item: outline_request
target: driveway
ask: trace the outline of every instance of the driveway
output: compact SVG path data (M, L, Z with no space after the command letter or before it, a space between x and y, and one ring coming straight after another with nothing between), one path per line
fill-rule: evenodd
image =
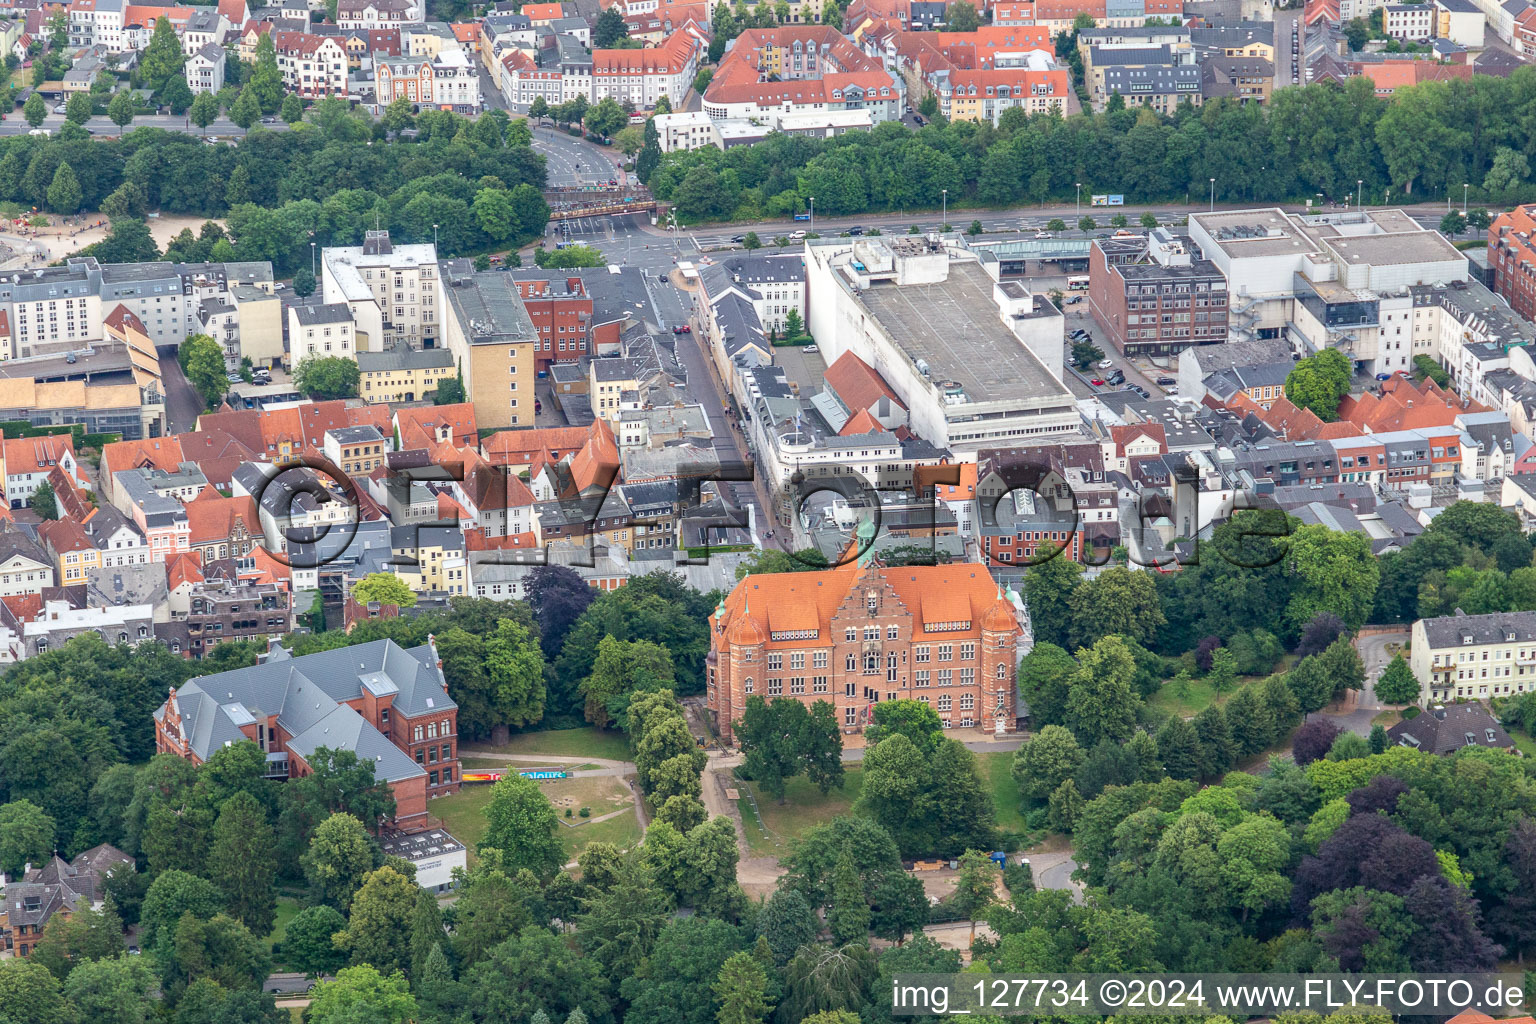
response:
M173 434L192 431L195 427L197 419L204 410L202 399L189 383L180 367L175 350L170 349L158 356L158 362L165 393L167 418L169 422L168 432Z
M1376 698L1373 687L1399 649L1407 644L1410 635L1407 629L1392 632L1359 636L1353 642L1365 666L1365 687L1358 693L1357 707L1379 709L1387 706Z
M1072 850L1032 854L1028 856L1035 884L1038 889L1070 890L1074 902L1083 903L1084 885L1072 878L1079 866L1072 857Z

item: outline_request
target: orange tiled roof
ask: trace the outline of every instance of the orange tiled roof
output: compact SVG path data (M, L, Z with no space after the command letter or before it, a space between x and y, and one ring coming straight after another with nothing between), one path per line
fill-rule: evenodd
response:
M41 594L28 594L0 597L0 600L19 622L29 622L35 620L43 611L43 600Z
M553 427L518 430L503 430L491 435L482 442L482 452L493 466L530 466L535 469L547 458L559 459L580 449L587 441L591 432L589 427Z
M839 432L839 436L851 436L876 433L886 433L885 428L871 415L867 409L860 409L847 421Z
M228 538L237 523L242 523L248 533L254 536L262 535L256 501L250 496L227 497L219 496L212 488L205 488L195 500L184 504L188 520L190 543L195 544L217 541Z
M1161 423L1111 426L1111 435L1117 456L1125 456L1126 446L1144 436L1156 442L1160 453L1165 453L1167 449L1165 428Z
M199 552L189 551L176 554L166 562L167 582L168 588L173 589L185 583L198 583L204 580L202 569L202 557Z
M916 486L920 492L928 486L933 486L936 499L946 501L964 501L974 498L978 472L977 463L963 462L936 466L920 466L914 468ZM959 470L959 484L939 483L929 484L929 480L941 474L947 475Z
M878 373L850 351L843 354L826 369L823 380L853 412L873 407L882 398L886 398L902 409L906 408L889 384Z
M771 640L772 634L816 629L822 641L828 640L831 618L857 586L865 571L853 560L835 568L817 572L750 575L738 582L723 602L724 615L711 621L729 636L739 624L751 632L753 623L771 650L781 642ZM997 601L997 585L984 567L970 562L935 566L873 567L869 570L893 589L904 608L913 614L913 635L921 635L926 624L968 622L975 631ZM804 645L805 639L784 642Z
M604 420L596 420L591 438L571 460L571 473L573 482L578 492L584 492L593 487L608 488L617 480L621 464L614 435Z
M478 430L473 406L470 402L448 405L397 409L394 415L395 428L399 431L402 450L434 447L437 443L438 428L445 425L449 428L451 440L459 447L470 447L478 444ZM386 434L390 432L387 426L381 430Z

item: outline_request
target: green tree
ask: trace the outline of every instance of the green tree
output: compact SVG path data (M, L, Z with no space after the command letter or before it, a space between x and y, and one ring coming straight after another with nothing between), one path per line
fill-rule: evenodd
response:
M1286 611L1286 618L1298 631L1319 612L1328 611L1338 615L1348 629L1357 629L1369 616L1380 579L1380 564L1372 554L1369 540L1362 534L1336 533L1319 524L1306 524L1295 529L1289 537L1289 563L1293 568L1295 583Z
M297 969L312 977L334 972L347 962L347 953L332 940L335 935L344 931L347 923L345 917L333 907L324 904L305 908L288 923L280 949L283 959Z
M224 802L213 830L213 842L208 853L207 870L210 878L225 894L225 907L230 916L240 921L254 934L264 936L270 933L275 914L273 885L277 868L275 855L276 837L263 809L253 795L238 791Z
M354 585L353 600L361 604L377 603L381 605L391 605L403 608L413 608L417 602L416 595L397 574L389 572L377 572L368 574Z
M191 122L200 129L205 131L218 117L220 113L220 102L216 95L210 92L204 91L196 94L190 106L189 115Z
M601 13L593 25L592 42L593 48L611 48L616 41L628 37L627 25L621 13L616 8L609 8Z
M73 170L67 162L60 162L47 191L47 202L50 210L63 214L72 214L78 212L83 201L83 193L79 182Z
M53 914L45 927L43 937L33 950L32 957L44 964L62 981L81 962L120 956L125 950L122 918L116 913L114 900L106 899L100 912L84 906L71 915Z
M1300 408L1309 409L1326 423L1337 419L1339 401L1348 394L1353 368L1348 358L1336 349L1325 349L1315 355L1304 358L1295 363L1285 381L1284 389L1286 397Z
M792 341L801 337L805 331L803 320L797 309L791 308L785 314L783 321L783 332L786 339Z
M174 995L199 978L207 978L227 989L258 988L271 972L271 957L265 941L251 934L243 924L221 913L205 919L188 911L177 921L169 957L162 953L163 980L169 992Z
M91 97L88 93L76 92L71 95L66 103L65 117L67 122L79 125L83 125L91 118L93 105Z
M962 32L975 32L980 26L980 19L975 6L966 0L956 0L946 7L945 18L945 31Z
M762 244L758 236L755 231L749 231L743 238L742 246L749 251L760 248Z
M58 520L60 516L56 493L50 483L44 480L33 493L29 501L30 506L40 519L49 521Z
M566 858L555 834L558 825L554 809L535 781L518 775L507 774L495 783L485 812L488 824L480 850L494 849L500 851L503 864L510 869L526 868L542 879L552 878Z
M146 86L157 92L161 91L172 78L180 76L186 59L179 40L169 20L163 16L156 19L151 38L140 60L140 75Z
M1048 802L1048 823L1053 830L1064 833L1071 833L1086 803L1075 782L1068 780L1061 783L1050 795Z
M802 894L794 889L781 888L772 895L764 906L757 923L759 934L765 939L775 961L781 965L787 963L801 947L813 942L820 928L815 912Z
M141 944L147 949L154 949L164 943L167 948L172 945L177 925L185 913L199 919L208 919L218 914L224 902L223 896L211 882L175 868L160 873L150 885L143 902L140 914Z
M870 907L866 899L860 874L849 851L845 849L836 866L833 876L833 899L827 915L828 925L837 942L867 941L871 918Z
M301 866L317 901L343 909L347 908L374 865L373 847L361 821L348 813L333 813L318 825L301 860Z
M331 400L357 397L360 380L360 371L355 360L342 357L321 357L309 356L300 360L293 373L294 384L297 389L317 400Z
M1082 743L1096 743L1101 739L1122 742L1128 741L1135 730L1136 719L1143 701L1132 685L1136 669L1134 658L1126 642L1118 636L1105 636L1090 649L1079 651L1079 666L1072 676L1065 709L1066 724Z
M1149 231L1158 227L1158 221L1156 215L1149 211L1143 213L1140 218L1140 222L1141 226Z
M1157 746L1164 770L1174 779L1194 779L1200 774L1202 757L1198 737L1192 725L1176 715L1166 722L1156 737Z
M369 964L341 969L334 981L322 981L315 987L311 1004L305 1014L308 1024L360 1024L365 1021L371 1024L404 1024L417 1018L418 1008L404 975L397 971L385 976Z
M1124 566L1113 566L1073 588L1068 601L1072 618L1071 634L1074 646L1086 646L1105 636L1116 634L1139 643L1149 642L1165 622L1156 585L1151 573L1145 570L1132 570Z
M965 852L959 860L960 869L956 881L956 890L953 898L956 906L971 923L970 944L975 945L975 923L996 901L996 888L999 872L997 867L984 852L972 849Z
M719 1005L716 1024L761 1024L773 1006L767 997L768 978L762 964L748 952L738 952L725 961L713 986L714 996Z
M244 129L248 130L259 121L262 114L261 105L253 89L248 86L241 90L234 102L229 108L230 118L234 123Z
M82 1021L93 1021L102 1024L142 1024L149 1019L154 1003L148 998L158 982L154 974L142 958L124 957L82 963L72 971L63 986L63 994Z
M0 870L13 878L19 876L25 864L31 863L41 866L54 851L55 821L35 804L23 798L0 806Z
M281 117L286 124L293 125L303 120L303 104L297 94L290 93L284 96L281 106Z
M179 361L188 381L203 400L205 407L211 408L228 390L223 350L212 337L201 333L188 336L179 348L178 355Z
M12 958L0 961L0 998L5 1006L8 1019L18 1022L58 1022L62 1024L76 1024L80 1020L76 1007L61 996L59 980L42 964L28 958Z
M645 640L625 641L609 635L600 640L591 674L580 682L578 692L584 697L584 714L587 721L603 729L612 725L627 708L630 694L637 690L655 690L673 687L675 679L675 670L670 652L665 646Z
M47 115L46 105L40 93L34 91L23 105L23 114L28 124L33 128L41 126Z
M410 927L420 892L414 881L388 865L370 872L353 897L346 929L337 941L351 951L353 964L368 964L385 971L405 971L411 967Z
M1451 210L1442 217L1439 223L1439 231L1443 234L1451 236L1461 235L1467 230L1468 224L1467 217L1457 210Z
M1492 219L1487 209L1481 208L1474 208L1466 216L1469 227L1479 231L1486 232L1491 225ZM1496 156L1495 165L1498 161Z
M261 114L270 115L278 112L285 99L282 76L277 60L274 40L269 32L259 37L255 51L255 60L246 89L252 92L258 103Z
M617 101L610 97L604 97L586 111L584 122L587 131L596 136L609 137L615 134L628 123L628 116Z
M1078 220L1078 227L1080 231L1087 232L1091 232L1097 229L1098 225L1094 218L1085 214Z
M301 298L307 298L316 291L317 283L314 274L308 266L300 266L294 273L292 285L295 294Z
M1392 704L1410 704L1417 701L1420 693L1420 683L1401 654L1397 652L1374 686L1377 699Z
M1072 732L1059 725L1046 725L1016 751L1012 765L1012 775L1022 794L1032 799L1045 800L1065 781L1072 779L1083 766L1086 756Z
M172 113L178 116L186 113L193 104L195 98L184 76L177 73L171 77L160 91L160 100L171 109Z

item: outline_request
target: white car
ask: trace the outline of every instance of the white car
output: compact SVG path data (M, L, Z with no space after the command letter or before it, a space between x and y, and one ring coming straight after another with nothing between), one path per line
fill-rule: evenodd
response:
M1047 231L1037 231L1034 236L1035 240L1050 239L1053 237L1051 233Z
M801 240L807 237L807 232L804 230L795 230L788 235L789 238L793 240Z
M1114 365L1113 361L1109 359L1101 360L1097 365L1097 368L1103 370L1112 369Z

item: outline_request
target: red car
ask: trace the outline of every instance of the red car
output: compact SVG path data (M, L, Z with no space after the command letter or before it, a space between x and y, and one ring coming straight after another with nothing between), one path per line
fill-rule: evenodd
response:
M673 334L691 334L691 326L686 324L673 327Z
M1105 381L1100 378L1092 378L1090 382L1093 386L1101 387L1105 385Z

